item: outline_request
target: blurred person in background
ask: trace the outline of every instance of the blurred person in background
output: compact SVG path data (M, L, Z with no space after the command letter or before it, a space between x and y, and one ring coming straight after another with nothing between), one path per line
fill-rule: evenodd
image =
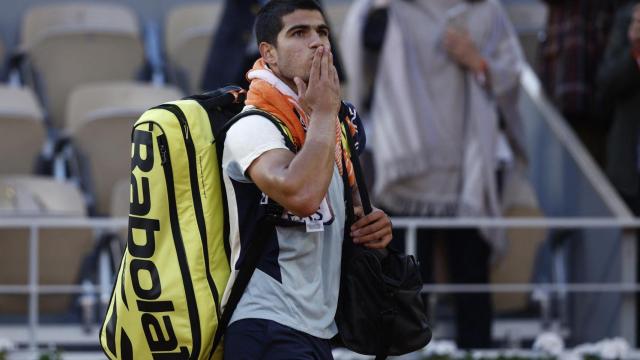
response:
M205 65L202 81L202 89L207 91L231 84L235 84L247 88L249 84L245 77L245 72L260 56L257 46L253 40L253 28L255 19L259 9L269 0L227 0L224 4L224 9L218 26L215 31Z
M543 0L549 8L548 18L544 38L540 47L538 72L544 87L551 100L568 122L596 162L604 167L605 154L606 128L602 118L603 114L596 105L596 74L603 55L608 38L612 15L617 1L609 0Z
M639 143L640 129L640 1L628 1L616 11L609 42L597 78L601 104L609 110L610 131L608 135L606 172L613 185L636 216L640 215L640 183L639 179L640 165L640 147ZM640 302L637 302L636 323L640 325ZM640 256L640 247L637 247L637 256ZM636 274L640 280L640 271Z
M601 104L609 108L611 128L608 135L606 172L614 186L635 214L640 214L638 190L639 186L639 177L638 173L639 161L638 151L640 151L638 140L640 132L640 3L630 0L626 5L622 6L616 13L610 39L598 73L598 88L600 92Z
M475 1L453 0L392 0L385 5L376 0L356 1L345 23L342 47L346 69L350 80L348 99L356 103L366 102L367 89L357 88L367 86L360 61L369 61L360 39L372 31L370 21L385 27L377 61L377 70L369 116L373 127L373 150L375 169L374 193L379 204L395 216L462 217L501 216L498 180L500 169L516 169L516 163L525 164L520 123L516 105L521 67L524 60L516 35L500 3L496 0ZM434 246L436 242L443 244L450 283L464 284L489 282L489 259L504 250L506 243L498 230L466 228L441 230L425 229L418 231L417 249L425 282L433 282ZM490 294L486 293L454 294L458 346L465 348L491 348L492 306ZM403 248L404 235L397 230L393 235L396 247ZM387 7L381 22L379 8Z

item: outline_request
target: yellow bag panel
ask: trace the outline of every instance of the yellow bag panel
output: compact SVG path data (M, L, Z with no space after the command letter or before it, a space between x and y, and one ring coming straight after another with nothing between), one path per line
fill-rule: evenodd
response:
M215 146L211 145L212 134L207 118L197 118L188 124L194 147L196 176L206 232L207 253L204 249L193 199L191 173L181 124L173 114L163 109L153 109L146 112L136 124L132 148L132 171L130 236L101 334L101 343L108 357L114 359L153 359L153 353L190 354L189 358L208 359L217 325L217 310L208 278L213 278L219 299L228 279L229 267L223 245L224 216L219 171ZM188 119L194 119L198 110L195 106L184 107L178 102ZM205 259L209 259L210 277L205 270ZM213 358L221 358L222 352L220 347ZM154 125L142 123L154 120Z
M214 139L209 121L189 121L190 132L197 151L197 169L200 186L199 187L204 216L207 221L207 240L211 275L218 291L218 298L221 299L230 274L230 268L224 248L224 214L221 178L216 147L213 143ZM208 118L207 112L195 100L180 100L172 103L179 106L188 120L195 119Z

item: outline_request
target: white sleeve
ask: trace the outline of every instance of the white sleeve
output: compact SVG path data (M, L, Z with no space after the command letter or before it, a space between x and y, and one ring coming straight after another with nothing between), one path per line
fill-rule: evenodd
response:
M252 182L245 173L254 160L267 151L275 149L287 149L283 135L269 119L259 115L250 115L239 120L238 122L231 126L227 133L224 145L224 149L222 167L229 177L237 181L244 182Z

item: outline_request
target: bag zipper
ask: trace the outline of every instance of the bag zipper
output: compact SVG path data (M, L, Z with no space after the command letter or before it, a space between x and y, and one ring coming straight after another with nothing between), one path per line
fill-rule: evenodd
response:
M202 201L200 197L199 182L197 168L197 162L195 150L195 146L193 140L190 136L188 122L184 113L180 107L174 104L162 104L156 108L168 111L174 115L181 125L183 130L183 136L186 148L189 168L191 189L193 198L194 210L202 244L204 257L205 271L207 280L216 308L215 314L219 323L220 317L219 309L221 309L220 302L216 285L211 275L209 259L208 241Z
M172 169L168 144L164 133L156 138L159 146L167 188L169 213L172 233L177 256L180 266L183 283L184 284L192 334L192 352L190 358L197 359L199 355L201 346L200 344L201 332L199 321L199 316L195 297L195 293L191 277L182 236L179 223Z

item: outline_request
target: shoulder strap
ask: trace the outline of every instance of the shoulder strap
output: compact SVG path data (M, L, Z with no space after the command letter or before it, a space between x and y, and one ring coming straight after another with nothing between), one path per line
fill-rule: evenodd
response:
M293 142L293 136L289 130L283 122L273 115L265 111L257 109L252 109L240 112L235 116L229 120L225 124L218 132L217 134L214 134L216 139L225 134L229 129L233 125L242 118L253 115L258 115L266 118L270 120L282 134L285 140L285 144L291 151L295 153L299 150Z
M268 218L264 215L258 223L258 227L254 233L253 237L249 243L243 266L238 270L238 274L230 292L228 300L224 310L219 320L215 335L211 354L214 353L228 327L231 317L237 306L255 270L266 245L267 239L266 235L273 227Z
M355 142L349 130L349 125L346 123L345 116L340 115L340 120L343 127L344 133L351 155L351 159L361 200L363 207L364 213L368 214L372 212L372 207L370 199L359 160L359 156L355 146ZM343 179L345 186L345 192L347 211L347 217L351 224L355 219L352 195L347 178L346 170L343 175ZM383 331L385 340L380 345L379 351L376 355L375 360L382 360L386 359L389 348L388 340L392 337L388 332L393 326L387 326ZM350 239L351 239L346 227L345 228L345 241L343 244L343 264L342 268L344 269L344 262L352 252L354 246ZM386 315L384 321L386 325L395 319L395 317ZM343 158L343 167L345 166ZM382 250L378 253L382 254Z

